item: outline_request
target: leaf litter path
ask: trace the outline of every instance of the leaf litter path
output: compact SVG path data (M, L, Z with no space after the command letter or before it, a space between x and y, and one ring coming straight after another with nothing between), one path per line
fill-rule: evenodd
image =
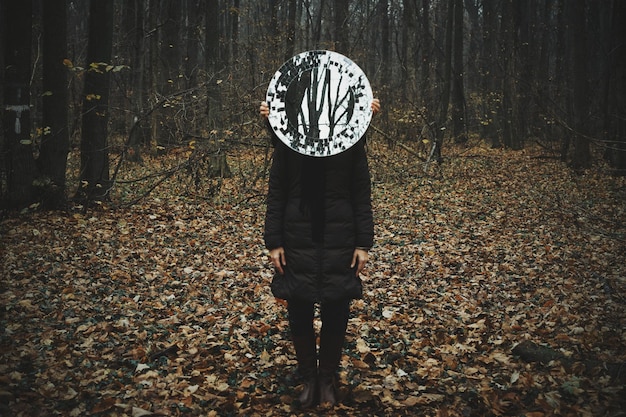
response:
M626 363L626 266L626 182L592 172L577 177L557 162L536 158L533 151L514 152L475 148L447 159L437 177L427 177L403 155L377 146L370 148L377 242L364 278L365 298L355 302L340 376L342 404L334 409L300 412L295 405L297 379L283 303L274 300L267 287L271 277L261 239L264 206L262 200L263 187L245 191L234 182L225 184L221 204L196 203L173 197L151 200L130 209L35 213L7 219L1 222L0 414L17 416L90 415L123 416L333 415L524 416L618 416L625 409L624 372L611 372L603 365ZM565 360L526 363L512 350L527 340Z

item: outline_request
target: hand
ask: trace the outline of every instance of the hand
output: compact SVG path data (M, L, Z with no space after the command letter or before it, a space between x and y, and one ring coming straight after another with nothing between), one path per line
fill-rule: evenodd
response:
M269 116L269 106L267 102L263 101L260 106L259 110L260 114L260 116L264 118L268 118Z
M381 108L380 101L378 98L375 98L372 100L371 107L372 110L374 116L375 115L379 112ZM269 110L268 108L268 112L269 114Z
M356 266L356 276L358 276L364 268L369 259L369 255L367 251L362 249L355 249L353 255L351 266L352 269Z
M280 247L270 250L269 256L271 261L273 265L282 276L284 272L283 266L287 265L286 264L285 253L283 247Z

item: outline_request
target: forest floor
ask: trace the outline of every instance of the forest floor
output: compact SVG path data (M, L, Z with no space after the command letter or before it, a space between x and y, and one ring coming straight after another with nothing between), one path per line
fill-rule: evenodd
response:
M165 183L137 205L122 209L74 207L66 211L46 212L32 210L6 217L0 223L0 416L280 416L301 415L378 416L626 416L626 179L607 176L599 166L577 175L555 159L544 158L540 147L521 151L494 150L484 146L446 149L446 160L428 175L407 151L374 141L370 149L377 240L364 275L365 298L354 302L340 376L341 404L332 409L297 410L297 381L284 304L272 297L268 285L272 275L262 243L265 179L243 183L239 175L221 182L219 196L211 201L190 199ZM232 171L263 164L263 154L230 154ZM143 166L154 166L161 162L147 158Z

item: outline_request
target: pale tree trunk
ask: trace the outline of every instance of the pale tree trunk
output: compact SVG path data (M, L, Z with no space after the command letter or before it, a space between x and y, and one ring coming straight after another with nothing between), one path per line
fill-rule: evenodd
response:
M4 9L3 23L4 39L4 106L3 111L4 149L0 149L1 155L5 155L6 189L6 201L1 205L11 208L21 208L28 205L34 201L35 192L33 187L36 171L32 142L30 135L30 90L32 7L31 2L6 1L3 5Z
M80 186L77 195L77 199L85 201L103 200L109 198L110 184L108 153L109 89L109 74L101 63L110 64L112 47L113 13L113 0L99 0L90 2L89 21L89 38L87 56L87 67L90 68L85 75L85 84L83 94L82 121Z
M46 0L43 5L43 134L38 161L40 170L39 186L41 187L44 206L48 208L58 208L64 204L66 197L65 193L66 179L67 156L69 151L67 70L63 62L67 57L67 34L66 30L67 12L66 0Z

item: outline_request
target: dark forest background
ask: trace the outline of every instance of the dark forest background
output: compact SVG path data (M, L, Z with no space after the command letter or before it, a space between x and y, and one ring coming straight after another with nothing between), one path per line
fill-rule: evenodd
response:
M273 73L287 58L308 49L330 49L345 54L363 68L384 108L376 128L376 135L407 150L416 163L445 161L446 145L481 140L493 146L518 150L537 143L576 172L607 163L612 174L623 175L626 171L626 66L625 39L626 3L619 0L281 0L259 1L233 0L102 0L98 1L36 0L29 2L6 0L0 2L2 133L0 140L0 208L20 208L33 204L55 208L71 199L84 202L109 199L127 165L141 162L144 155L168 154L177 149L193 149L193 158L183 164L213 177L232 175L227 156L233 148L263 146L268 143L256 111Z

